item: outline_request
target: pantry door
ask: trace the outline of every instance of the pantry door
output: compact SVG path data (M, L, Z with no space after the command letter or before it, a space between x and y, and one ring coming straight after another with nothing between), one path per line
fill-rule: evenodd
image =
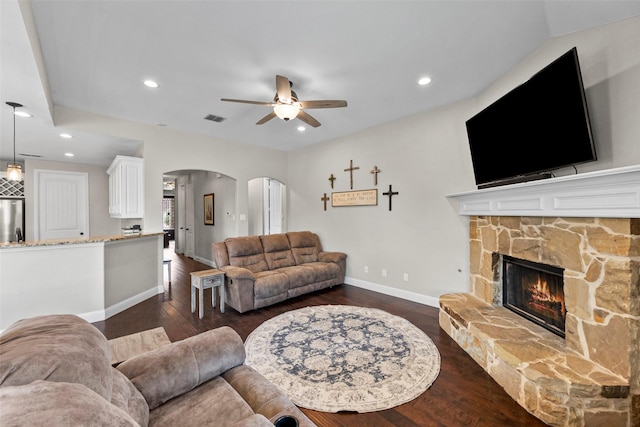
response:
M60 171L34 170L34 240L44 240L89 237L89 232L88 173L83 173Z

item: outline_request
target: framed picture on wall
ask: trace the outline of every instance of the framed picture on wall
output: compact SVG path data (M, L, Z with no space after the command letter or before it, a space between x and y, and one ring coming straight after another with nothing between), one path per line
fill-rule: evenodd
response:
M212 193L210 194L205 194L203 199L204 203L204 225L214 225L214 194Z

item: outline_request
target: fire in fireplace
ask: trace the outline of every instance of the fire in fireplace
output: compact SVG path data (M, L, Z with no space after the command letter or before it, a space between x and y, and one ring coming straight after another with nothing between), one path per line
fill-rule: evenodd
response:
M538 263L502 255L503 306L536 323L564 338L565 334L565 325L566 311L564 298L563 279L564 269L550 265Z

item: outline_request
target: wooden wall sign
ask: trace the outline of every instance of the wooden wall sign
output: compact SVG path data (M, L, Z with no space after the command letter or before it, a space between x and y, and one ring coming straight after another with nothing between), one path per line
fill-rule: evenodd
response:
M331 195L332 207L353 206L376 206L378 201L378 194L377 189L372 189L370 190L362 190L339 192L333 192Z

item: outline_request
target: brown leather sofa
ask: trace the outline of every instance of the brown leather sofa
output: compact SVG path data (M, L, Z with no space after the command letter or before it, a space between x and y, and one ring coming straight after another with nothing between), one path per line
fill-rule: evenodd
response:
M225 273L225 290L226 302L240 313L274 304L299 295L342 284L345 277L347 255L341 252L325 252L317 235L309 231L299 231L279 234L230 238L211 244L216 267Z
M90 323L74 315L50 315L17 321L0 335L0 423L3 427L18 426L203 426L269 427L283 415L293 415L302 427L315 426L281 391L251 367L244 365L245 354L243 342L239 335L229 327L214 329L127 360L115 368L111 366L111 349L104 335Z

